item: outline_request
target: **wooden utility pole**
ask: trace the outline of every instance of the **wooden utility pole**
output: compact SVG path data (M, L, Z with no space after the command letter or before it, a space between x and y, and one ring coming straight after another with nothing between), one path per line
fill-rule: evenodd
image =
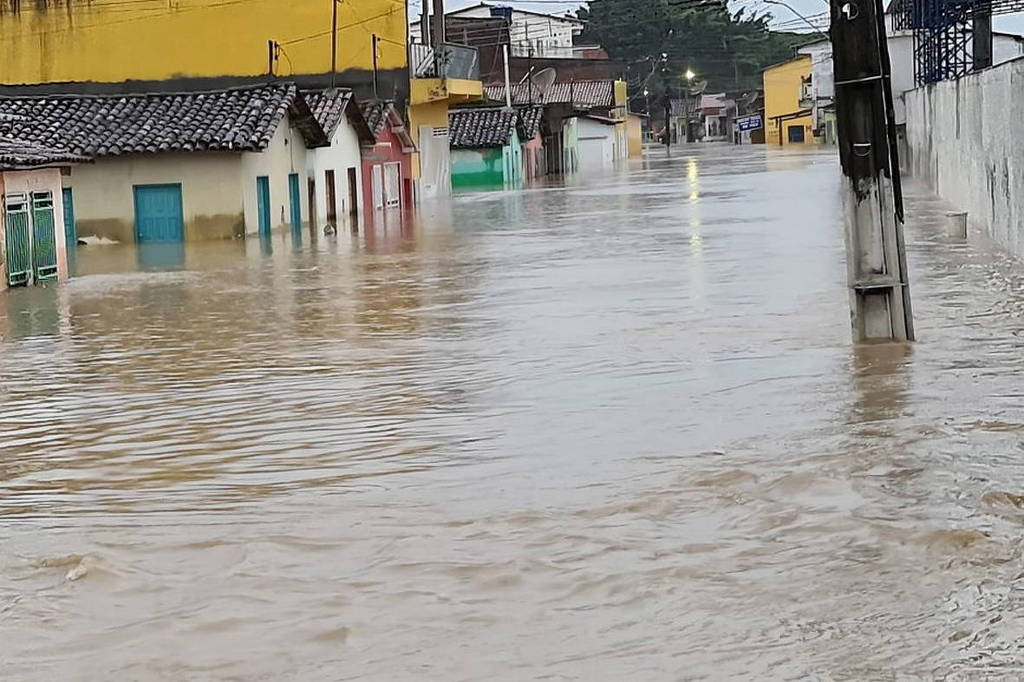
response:
M882 0L831 0L831 22L839 151L844 179L844 205L848 282L854 340L914 340L914 331L902 225L903 210L887 43Z
M332 17L331 40L331 87L333 90L336 86L337 58L337 41L338 19L338 5L341 0L331 0L332 4Z

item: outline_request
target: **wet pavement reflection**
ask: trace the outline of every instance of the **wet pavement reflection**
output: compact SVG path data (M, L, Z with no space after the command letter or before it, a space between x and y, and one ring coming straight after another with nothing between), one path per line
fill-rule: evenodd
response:
M1013 614L1024 596L1022 394L1017 382L1024 308L1024 267L981 241L962 243L944 235L942 203L911 184L907 233L919 344L850 346L836 162L833 155L708 145L653 154L621 171L511 192L464 194L354 235L282 234L274 238L143 251L123 246L81 246L74 259L78 277L65 286L0 294L0 678L7 680L377 680L976 679L983 674L1017 674L1024 632Z

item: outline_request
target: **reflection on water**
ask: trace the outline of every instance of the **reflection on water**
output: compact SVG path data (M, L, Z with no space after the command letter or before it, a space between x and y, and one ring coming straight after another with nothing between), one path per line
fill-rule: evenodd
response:
M920 343L850 348L836 162L827 154L702 145L651 158L620 172L425 203L417 214L390 212L359 233L284 232L257 239L148 251L124 245L79 247L76 278L66 286L9 291L0 306L0 675L5 681L124 679L134 680L919 679L969 679L1016 664L1022 633L1010 615L1020 602L1022 495L1019 319L1024 310L1024 269L984 245L956 243L941 235L942 204L911 191L908 235Z

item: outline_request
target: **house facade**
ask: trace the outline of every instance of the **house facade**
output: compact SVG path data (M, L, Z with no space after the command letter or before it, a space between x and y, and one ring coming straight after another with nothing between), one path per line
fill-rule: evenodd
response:
M259 233L266 236L279 227L299 227L308 216L308 201L302 189L307 183L307 150L328 145L328 140L294 84L282 84L191 93L150 93L135 95L42 95L30 97L0 97L0 134L6 134L94 159L96 163L74 167L63 179L64 194L74 215L78 235L141 243L236 238Z
M362 115L373 137L373 144L363 145L361 154L364 213L367 220L371 221L384 211L411 207L413 200L413 154L416 148L393 102L376 100L362 102L360 106Z
M452 185L454 189L507 187L518 185L524 177L522 142L519 137L520 117L516 110L503 107L477 107L451 111L449 126L451 132L452 158Z
M63 172L73 164L88 162L87 158L70 152L0 135L0 290L10 287L64 281L68 276L68 230L65 225L65 211L61 181Z
M815 144L818 139L814 133L814 122L811 108L806 105L806 91L812 77L812 61L810 55L802 54L793 59L770 67L763 70L765 142L770 145L782 146Z
M309 91L302 93L315 117L330 141L329 146L310 149L307 155L307 178L306 191L309 208L309 222L312 226L327 225L357 230L360 217L365 215L362 151L363 147L376 145L376 137L369 127L352 90L335 88L321 91Z

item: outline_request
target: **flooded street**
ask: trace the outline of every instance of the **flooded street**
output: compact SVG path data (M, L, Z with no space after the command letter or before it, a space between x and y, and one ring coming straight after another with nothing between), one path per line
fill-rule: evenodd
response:
M774 680L978 679L981 674L1019 676L1024 627L1012 614L1024 604L1021 336L1024 325L1024 267L982 243L958 243L942 234L943 203L911 186L907 237L919 343L855 348L850 343L837 161L832 155L708 145L652 153L644 163L561 187L466 195L424 207L418 220L351 237L189 245L185 251L140 254L121 246L79 248L76 278L63 288L0 293L0 678L8 682L63 680L340 680L439 681L759 679Z

